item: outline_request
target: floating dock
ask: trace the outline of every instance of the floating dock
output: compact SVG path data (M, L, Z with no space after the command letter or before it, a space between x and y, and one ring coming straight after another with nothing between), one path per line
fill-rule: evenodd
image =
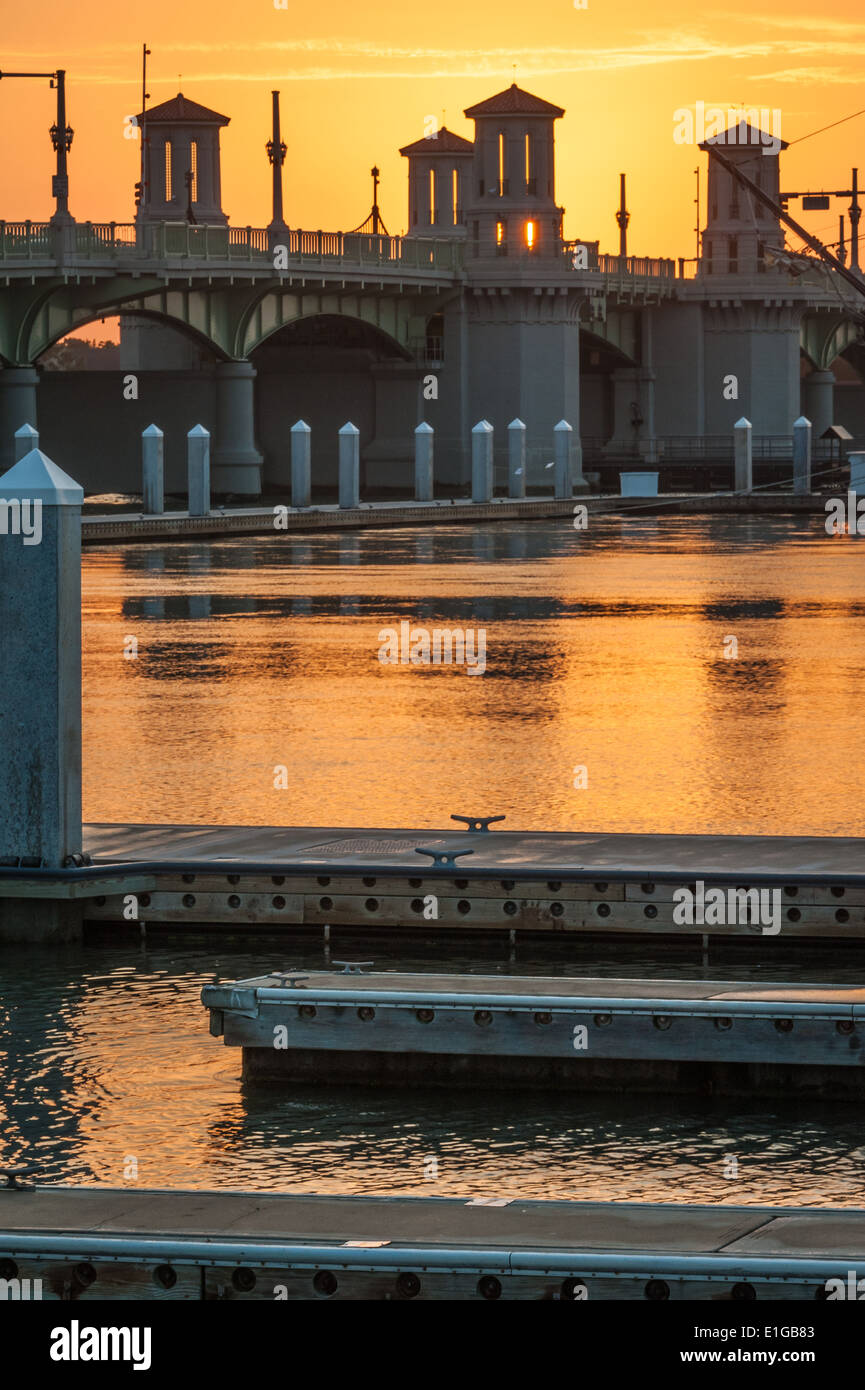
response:
M479 1086L742 1094L792 1094L860 1101L865 1093L865 989L823 985L787 986L729 982L512 977L361 972L359 965L348 964L342 973L284 972L234 983L205 986L200 997L210 1012L210 1033L243 1050L244 1078L330 1084Z
M0 1190L0 1297L64 1300L481 1300L804 1300L856 1297L856 1281L865 1275L865 1210L715 1206L687 1206L524 1200L279 1195L247 1192L172 1191L75 1187L39 1187L28 1190Z
M517 933L696 943L729 939L757 942L764 953L790 943L865 942L865 840L854 838L652 835L482 830L491 818L466 816L459 828L433 829L100 824L85 826L84 843L90 862L52 871L24 862L0 864L0 918L46 900L78 907L79 920L121 926L266 928L304 936L384 934L397 940L497 933L513 940ZM730 891L769 894L775 921L737 907ZM677 897L684 887L694 898L690 920L676 920ZM722 911L709 909L713 889L723 893Z

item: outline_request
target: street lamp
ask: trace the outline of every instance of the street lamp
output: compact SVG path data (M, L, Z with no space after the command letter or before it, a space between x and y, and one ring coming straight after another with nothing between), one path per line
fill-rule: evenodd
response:
M65 69L48 73L0 72L0 78L25 78L48 79L50 87L57 90L57 109L56 120L50 129L51 142L56 155L56 171L52 178L52 194L57 206L51 220L52 225L67 224L73 222L68 209L69 182L68 178L67 155L71 148L74 132L66 121L65 84Z

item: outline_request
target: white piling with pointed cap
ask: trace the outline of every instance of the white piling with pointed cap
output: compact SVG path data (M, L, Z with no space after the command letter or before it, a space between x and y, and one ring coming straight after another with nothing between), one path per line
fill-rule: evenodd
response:
M793 458L793 489L795 494L809 494L811 490L811 446L812 429L811 422L802 415L794 422L792 454Z
M164 513L164 434L154 423L142 431L142 502L143 512L148 515L155 515Z
M415 445L414 459L415 481L415 501L432 502L434 494L434 430L427 422L421 422L414 431Z
M359 430L350 420L339 431L339 508L355 508L359 506Z
M493 492L493 453L494 435L493 426L484 418L472 430L472 502L482 503L491 501Z
M865 496L865 452L856 451L849 453L847 459L850 471L849 484L849 490L861 497Z
M752 423L743 416L734 424L734 491L738 493L751 493L753 486L752 451Z
M197 425L187 433L188 512L190 516L207 516L210 511L211 498L210 487L210 433L201 425Z
M33 450L39 448L39 433L31 424L25 423L14 433L14 461L18 462Z
M554 428L554 481L556 498L569 498L573 496L573 478L571 454L571 447L573 431L571 425L562 419Z
M0 761L0 860L28 859L55 869L82 850L81 795L81 524L82 488L38 449L33 449L0 478L0 630L3 650L0 665L0 732L4 753Z
M517 417L508 424L508 494L510 498L524 498L526 494L526 425Z
M291 447L291 505L296 508L305 508L311 505L311 427L301 418L290 429Z

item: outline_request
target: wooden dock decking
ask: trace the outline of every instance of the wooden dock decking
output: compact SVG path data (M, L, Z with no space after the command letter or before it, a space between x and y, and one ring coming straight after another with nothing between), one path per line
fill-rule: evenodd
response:
M835 1282L865 1276L865 1210L507 1200L498 1198L306 1196L242 1192L173 1191L57 1186L22 1191L0 1190L0 1270L3 1279L41 1279L45 1299L486 1299L601 1299L812 1300L830 1297Z
M865 941L865 841L853 838L657 835L460 829L93 824L85 827L84 847L94 860L89 868L56 873L0 868L0 897L71 899L82 901L87 921L130 925L123 898L136 894L136 920L143 924L259 926L291 932L384 931L403 937L415 927L428 936L460 932L583 934L592 937L765 940L777 942ZM676 921L674 893L703 888L762 888L777 894L777 924L771 929L753 919Z

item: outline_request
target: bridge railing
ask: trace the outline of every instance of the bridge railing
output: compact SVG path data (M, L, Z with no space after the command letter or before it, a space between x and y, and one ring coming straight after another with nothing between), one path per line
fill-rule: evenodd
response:
M186 222L132 223L82 223L74 225L74 253L76 258L96 260L153 260L242 261L258 263L269 261L280 269L275 253L278 247L284 248L286 263L360 267L375 266L414 269L458 270L462 265L461 245L452 239L400 237L383 235L290 229L276 236L267 228L191 224ZM49 223L0 222L0 260L52 259L55 254L54 230Z
M50 229L49 223L26 221L14 222L0 221L0 258L30 259L36 256L43 257L51 254Z
M598 252L597 243L571 241L563 243L562 253L567 265L572 268L598 272L604 275L633 279L644 278L671 280L676 279L676 264L674 259L621 256ZM577 256L581 249L585 255Z

